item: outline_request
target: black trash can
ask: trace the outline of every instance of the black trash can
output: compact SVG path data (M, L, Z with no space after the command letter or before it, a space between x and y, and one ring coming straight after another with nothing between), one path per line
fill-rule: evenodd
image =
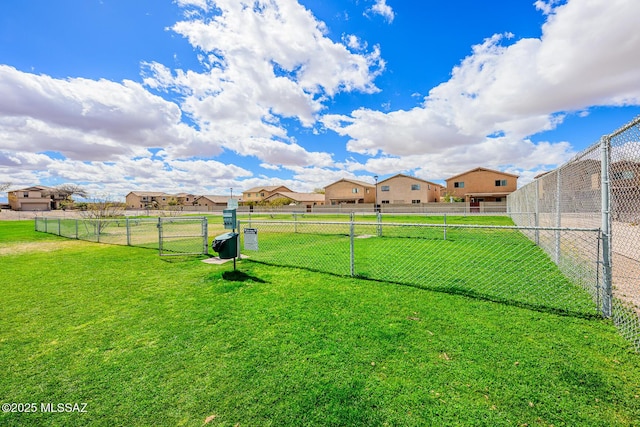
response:
M238 238L239 234L234 232L229 232L215 237L212 243L212 247L213 251L217 252L220 259L229 259L237 257L238 243Z

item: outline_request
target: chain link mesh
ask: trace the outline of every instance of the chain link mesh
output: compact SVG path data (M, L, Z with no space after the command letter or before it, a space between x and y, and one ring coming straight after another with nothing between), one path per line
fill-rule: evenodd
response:
M112 219L51 219L44 217L36 217L35 222L36 231L54 234L64 237L95 242L158 249L161 255L207 254L207 219L199 217L195 218L134 218Z
M591 229L565 229L454 225L324 222L253 221L250 227L258 230L258 251L245 251L251 261L276 265L297 267L344 276L351 276L461 294L548 310L595 315L601 298L597 277L598 254L597 249L599 231ZM558 232L564 249L559 267L553 262L552 254L542 246L537 246L531 236L537 236L540 241L554 241ZM241 222L241 230L249 225Z
M573 227L602 227L606 214L610 213L611 271L612 293L611 316L623 335L633 343L636 349L640 352L640 255L638 251L640 238L640 117L593 145L556 170L540 176L508 197L508 209L514 222L519 225L529 225ZM603 150L608 169L603 173ZM564 247L559 247L559 254L564 258ZM603 184L607 197L603 204ZM600 244L597 251L607 250ZM546 245L557 246L553 242Z

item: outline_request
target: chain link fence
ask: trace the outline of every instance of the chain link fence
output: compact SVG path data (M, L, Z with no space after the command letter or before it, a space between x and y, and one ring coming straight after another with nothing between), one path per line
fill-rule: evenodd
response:
M375 222L240 221L241 244L246 243L245 228L257 229L257 250L250 251L244 246L244 253L254 262L302 268L343 276L350 276L407 285L488 299L545 310L575 313L586 316L598 314L598 305L602 303L602 291L598 284L598 229L570 229L430 224L403 224ZM573 247L563 252L561 268L553 262L550 254L527 237L528 234L537 234L542 241L554 239L559 232L564 243Z
M101 243L132 246L157 249L161 256L174 255L187 255L208 254L208 222L206 217L137 218L107 219L75 219L36 217L35 222L36 231L54 234L64 237Z
M580 227L599 227L602 231L602 237L597 248L603 255L598 273L602 284L604 301L603 314L607 317L611 317L624 336L640 351L640 228L640 116L612 134L604 136L598 143L594 144L557 169L538 177L534 181L508 196L508 211L517 225L533 226ZM556 236L551 240L539 242L548 253L554 253L553 260L557 263L565 254L566 244ZM536 236L530 236L535 242Z

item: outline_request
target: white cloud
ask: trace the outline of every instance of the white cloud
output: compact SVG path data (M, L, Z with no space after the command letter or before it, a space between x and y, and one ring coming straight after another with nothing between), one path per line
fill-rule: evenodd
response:
M512 34L496 35L473 47L473 53L453 69L450 80L432 89L421 106L405 111L380 112L367 109L354 110L349 116L326 115L321 119L326 127L351 138L346 147L351 151L372 156L383 155L366 163L366 167L377 172L417 168L422 161L438 176L443 176L453 165L458 171L477 166L509 166L522 169L537 168L567 160L573 154L567 142L532 144L530 136L556 127L568 113L581 113L593 106L640 105L640 57L637 53L640 35L636 30L640 3L623 0L601 0L579 1L573 0L561 5L557 1L535 3L537 7L549 15L541 38L528 38L511 42Z
M386 19L389 23L393 22L395 17L395 13L390 6L386 4L386 0L375 0L375 4L370 8L366 10L369 12L380 15Z
M309 153L290 139L281 119L295 118L305 127L313 126L327 99L343 91L375 92L374 78L385 68L377 46L369 53L352 53L345 45L333 42L325 36L326 27L305 8L293 0L276 0L258 5L251 1L221 0L215 2L216 14L205 18L194 18L177 23L171 29L184 37L197 49L202 52L201 57L207 71L202 73L170 69L159 63L146 63L145 84L152 89L178 92L184 97L181 107L217 144L244 156L256 156L265 163L289 165L309 161L325 163L330 160L330 154ZM352 37L347 40L352 49L361 51L366 48L366 44Z
M182 113L177 105L150 93L140 84L130 81L120 83L104 80L92 80L80 78L56 79L48 76L25 73L8 66L0 64L0 149L28 150L33 152L56 151L71 159L84 160L109 160L121 155L135 156L159 144L189 145L200 141L200 135L192 128L182 122ZM220 146L211 145L210 152L220 152Z

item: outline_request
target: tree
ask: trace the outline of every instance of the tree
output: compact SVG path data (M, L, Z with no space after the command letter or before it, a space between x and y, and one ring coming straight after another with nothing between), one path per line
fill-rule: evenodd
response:
M107 219L112 219L122 217L125 206L123 203L114 201L108 196L99 196L94 198L86 204L86 209L81 211L80 213L83 218L90 220L89 222L93 224L96 234L100 234L107 227L112 223Z
M74 203L72 196L76 195L82 198L88 198L88 192L83 188L75 184L67 184L63 184L43 192L43 195L51 196L55 200L60 200L59 205L60 208L65 209L68 207L73 207Z
M464 202L464 198L458 197L451 193L447 192L441 195L441 197L442 201L446 203L455 202Z

